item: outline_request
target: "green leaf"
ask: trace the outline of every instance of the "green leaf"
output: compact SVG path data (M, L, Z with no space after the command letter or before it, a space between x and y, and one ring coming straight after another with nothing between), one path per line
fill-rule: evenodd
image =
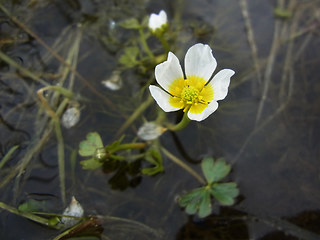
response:
M119 59L119 63L120 63L130 68L136 66L139 62L137 61L137 57L139 53L139 49L136 47L129 47L125 49L123 54L121 55Z
M227 176L231 169L230 165L228 164L221 158L216 161L212 160L214 159L210 157L205 157L207 158L204 158L201 164L202 170L207 181L209 183L217 182Z
M221 183L213 185L210 190L211 194L218 200L220 204L225 205L229 205L227 206L233 205L235 201L235 197L237 197L239 193L239 189L237 188L237 184L233 182L229 182L231 183Z
M83 169L86 170L94 170L101 167L103 164L103 162L101 162L98 160L94 158L91 158L86 160L80 161L80 165L81 164Z
M124 21L119 23L120 26L127 29L139 29L141 26L136 18L131 18L129 19L128 19Z
M92 156L98 148L103 148L103 144L100 135L96 132L92 132L87 134L86 140L80 142L79 147L79 154L82 156Z
M206 187L201 187L203 188L199 188L195 189L188 193L182 196L179 200L179 205L183 207L185 207L185 211L189 214L198 214L198 216L202 218L207 216L211 213L212 209L211 202L210 193L209 191L210 189Z
M211 214L212 209L210 196L210 192L206 190L202 194L201 202L200 202L198 214L199 217L202 218L206 217Z
M24 212L29 212L44 211L46 208L46 201L38 201L31 199L30 199L23 203L18 206L18 210Z
M145 156L145 160L154 165L153 167L149 168L144 168L142 169L142 173L146 175L154 175L158 173L163 171L163 163L161 153L160 155L159 151L153 149L149 149L146 153Z
M186 207L185 209L186 213L192 215L196 213L198 208L199 202L200 201L191 201Z
M185 207L191 202L195 199L199 197L200 195L201 197L201 195L204 190L203 186L202 188L197 188L188 193L181 196L179 200L179 204L181 207Z

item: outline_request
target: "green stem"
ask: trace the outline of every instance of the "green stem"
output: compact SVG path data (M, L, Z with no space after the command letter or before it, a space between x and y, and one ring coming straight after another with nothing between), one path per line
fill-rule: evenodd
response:
M167 150L165 148L161 147L161 151L170 159L175 163L179 165L179 166L183 168L198 180L201 184L205 185L207 184L204 178L201 176L195 171L190 167L183 162L178 158L172 154Z
M10 158L14 152L15 152L18 147L19 149L19 145L16 145L10 148L10 149L2 159L1 158L0 165L0 170Z
M143 28L139 28L140 40L143 47L145 51L152 60L154 60L154 56L147 43L146 40L143 30Z
M111 154L121 150L134 149L142 149L146 147L147 143L128 143L126 144L122 144L116 147L112 151L108 152Z
M4 61L15 68L19 70L20 72L29 77L35 81L42 84L46 86L50 85L49 84L32 72L28 70L28 69L21 66L15 61L11 58L2 52L0 50L0 59Z
M158 37L164 48L166 53L168 53L170 51L170 47L168 43L164 37L164 34L160 34Z
M29 212L25 212L21 211L2 202L0 202L0 208L1 208L8 211L12 213L26 218L41 224L52 227L59 228L59 226L51 226L48 219L35 215Z
M169 125L168 128L169 130L174 131L178 131L183 129L189 124L190 120L187 115L187 112L189 111L185 111L183 117L179 123L175 125Z

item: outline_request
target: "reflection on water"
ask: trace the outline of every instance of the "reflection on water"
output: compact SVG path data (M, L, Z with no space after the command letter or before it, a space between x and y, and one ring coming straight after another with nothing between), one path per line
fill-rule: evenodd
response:
M81 116L80 122L74 128L62 129L65 147L67 203L73 194L81 203L87 215L114 216L124 220L108 219L102 222L106 239L222 239L319 239L320 214L319 209L320 194L319 163L320 147L319 122L320 89L317 51L319 47L319 2L310 0L272 1L201 0L154 1L140 0L136 1L34 1L7 1L1 4L36 34L38 39L8 18L4 12L0 10L0 50L20 65L53 86L63 76L62 65L39 40L41 39L65 59L72 62L81 75L72 76L62 84L70 86L79 97ZM139 93L140 88L153 79L153 69L122 70L118 63L118 59L129 40L134 38L134 31L122 29L118 23L133 16L141 20L152 12L156 12L165 9L171 22L175 26L176 41L171 43L172 49L182 61L185 50L196 42L208 43L212 48L219 64L218 69L229 67L236 70L236 74L232 79L229 94L216 113L202 123L192 123L183 131L176 134L164 133L160 139L161 143L176 155L182 158L196 170L200 170L198 162L204 156L223 157L234 166L230 178L238 183L241 195L233 207L220 207L215 203L213 215L201 220L185 214L175 201L178 195L198 186L194 178L168 160L164 159L165 172L152 177L139 175L140 162L133 164L120 164L89 172L81 170L76 152L80 141L91 131L98 131L106 144L113 142L116 134L123 123L146 98ZM0 63L0 118L0 148L1 158L14 146L20 146L0 170L1 201L16 207L29 199L47 202L47 211L60 212L65 208L61 201L57 157L57 142L53 129L48 128L50 120L38 111L40 106L36 91L44 86L42 81L34 82L27 72L22 72L1 58ZM0 211L0 239L42 239L57 236L56 232L5 211ZM109 78L115 70L121 71L123 86L118 92L109 90L100 83ZM137 128L143 123L143 119L138 119L124 132L126 139L135 139ZM291 14L290 19L274 15L275 8L288 10ZM145 112L145 119L152 119L155 115L156 103ZM51 104L57 107L64 100L53 96ZM169 113L168 117L174 120L179 117L179 113ZM156 42L151 41L149 45L157 47ZM25 166L19 169L22 158Z

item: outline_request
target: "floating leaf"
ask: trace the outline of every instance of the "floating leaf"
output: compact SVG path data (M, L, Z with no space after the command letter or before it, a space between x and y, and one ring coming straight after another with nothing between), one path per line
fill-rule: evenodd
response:
M202 195L201 201L199 207L198 216L201 218L203 218L211 214L212 208L211 203L210 192L206 190L206 191L203 192Z
M189 214L194 214L198 212L199 217L204 217L210 214L211 213L210 194L207 190L206 186L201 188L199 188L195 189L188 193L182 196L179 200L179 205L183 207L185 207L185 211Z
M79 143L79 154L82 156L91 156L95 153L96 149L103 148L103 144L100 135L96 132L92 132L88 134L87 135L87 139Z
M211 194L218 200L220 204L229 206L235 203L235 197L237 197L239 193L239 189L237 187L236 183L232 182L228 183L224 183L214 184L211 188Z
M81 164L83 169L86 170L94 170L101 167L103 164L103 162L101 162L97 159L95 158L91 158L86 160L80 161L80 165Z
M142 169L142 173L146 175L154 175L158 173L163 171L162 157L160 153L157 151L153 149L150 149L145 155L145 160L154 165L153 167L149 168L144 168Z
M127 29L139 29L141 26L136 18L132 18L128 19L119 23L120 26Z
M203 190L203 186L202 188L197 188L192 190L192 191L181 196L179 200L179 205L183 207L185 207L195 198L200 195Z
M230 165L225 162L225 160L221 159L221 158L215 161L210 157L206 157L208 158L204 158L201 164L202 170L207 181L209 183L217 182L227 176L231 169Z

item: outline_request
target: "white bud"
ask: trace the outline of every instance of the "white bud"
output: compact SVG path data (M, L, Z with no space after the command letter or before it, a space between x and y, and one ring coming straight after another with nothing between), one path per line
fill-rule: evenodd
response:
M162 26L167 24L167 15L165 11L163 10L162 9L159 13L159 14L152 13L149 18L149 22L148 24L149 28L153 31L157 31L156 30L161 28Z
M79 219L75 218L70 218L73 217L82 217L84 212L84 211L80 203L76 200L74 196L73 196L71 201L68 207L64 210L63 215L66 216L66 217L62 217L61 222L68 228L74 225L79 222ZM68 216L72 216L71 217L67 217Z
M110 78L101 82L104 86L113 91L119 90L122 86L123 85L122 80L120 75L120 71L116 70L115 69L112 73Z
M69 129L70 128L74 126L79 122L80 118L80 111L79 109L75 107L70 107L72 108L68 108L64 113L62 117L62 124L64 127Z
M147 141L153 140L157 138L162 135L163 132L167 130L161 126L151 122L146 122L140 127L137 134L140 139Z

